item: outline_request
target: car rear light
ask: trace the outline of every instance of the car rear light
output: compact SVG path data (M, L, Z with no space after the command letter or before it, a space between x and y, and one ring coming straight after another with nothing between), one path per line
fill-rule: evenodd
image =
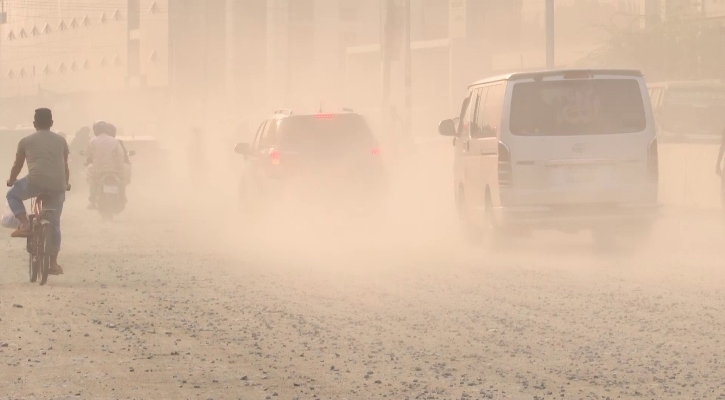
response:
M512 186L512 165L511 154L509 149L506 145L499 141L498 148L498 180L500 188L508 188Z
M657 183L658 182L659 172L658 146L658 142L656 138L655 138L650 141L648 152L648 174L650 181Z
M381 152L379 148L373 148L371 152L373 156L374 155L380 155L380 151Z
M276 165L279 164L280 160L280 155L279 151L272 149L270 149L269 154L269 156L272 162L272 164Z
M317 114L313 116L315 117L313 118L318 119L331 119L335 116L332 114Z

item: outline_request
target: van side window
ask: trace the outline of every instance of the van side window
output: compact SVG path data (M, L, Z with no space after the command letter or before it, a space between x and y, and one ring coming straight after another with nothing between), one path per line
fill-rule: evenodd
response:
M488 91L488 87L485 87L478 89L478 98L476 106L475 119L475 123L472 124L472 135L478 138L485 137L482 130L484 124L483 120L486 112L485 107L485 103Z
M484 110L484 112L481 121L481 128L483 131L483 137L496 137L500 131L500 127L503 114L505 91L505 84L496 84L488 88L488 93L486 97L485 106L480 108Z
M467 122L466 118L467 118L469 112L472 95L470 92L469 96L463 101L456 131L459 137L464 131L464 129L468 129L467 126Z
M479 109L485 100L485 93L484 88L476 88L473 92L471 104L472 106L469 113L470 125L470 133L469 131L471 137L477 136L480 130L480 126L478 118L479 113Z
M459 121L460 125L459 134L460 137L470 137L472 116L474 114L475 108L474 108L477 102L477 89L473 89L469 97L468 103Z

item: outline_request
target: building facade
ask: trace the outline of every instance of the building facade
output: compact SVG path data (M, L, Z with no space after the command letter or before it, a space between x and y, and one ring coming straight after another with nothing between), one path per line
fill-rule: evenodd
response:
M87 0L62 0L43 2L27 2L16 0L7 0L3 2L6 15L5 23L0 26L0 120L3 125L26 122L27 108L51 105L67 118L66 125L79 125L100 114L105 118L126 118L124 110L132 103L142 105L144 101L131 102L135 91L168 86L168 2L164 0L132 0L112 3Z

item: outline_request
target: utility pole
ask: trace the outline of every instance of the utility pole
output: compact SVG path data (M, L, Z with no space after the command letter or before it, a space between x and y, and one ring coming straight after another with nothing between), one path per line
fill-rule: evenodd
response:
M404 50L404 64L405 76L404 80L405 84L405 96L404 133L404 138L408 143L412 142L412 67L411 44L411 7L410 0L404 0Z
M381 20L381 38L380 42L381 56L381 82L382 86L381 91L382 96L381 101L381 122L383 130L388 134L390 133L390 92L391 74L392 50L390 45L392 29L391 18L393 14L394 0L381 0L380 10Z
M546 0L546 63L547 69L553 69L555 66L555 11L554 0Z

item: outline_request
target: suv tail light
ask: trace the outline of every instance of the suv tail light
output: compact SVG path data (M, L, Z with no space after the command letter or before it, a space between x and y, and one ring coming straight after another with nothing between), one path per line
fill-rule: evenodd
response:
M381 152L379 148L376 147L371 150L371 154L376 156L381 154L379 153Z
M657 138L653 138L650 142L648 150L648 175L651 182L657 183L658 181L659 170L658 149L658 143Z
M506 145L499 141L498 148L498 180L500 188L508 188L512 186L512 167L511 154L509 149Z
M280 160L280 155L279 151L272 149L270 149L269 154L270 159L272 163L272 164L276 165L279 164Z

